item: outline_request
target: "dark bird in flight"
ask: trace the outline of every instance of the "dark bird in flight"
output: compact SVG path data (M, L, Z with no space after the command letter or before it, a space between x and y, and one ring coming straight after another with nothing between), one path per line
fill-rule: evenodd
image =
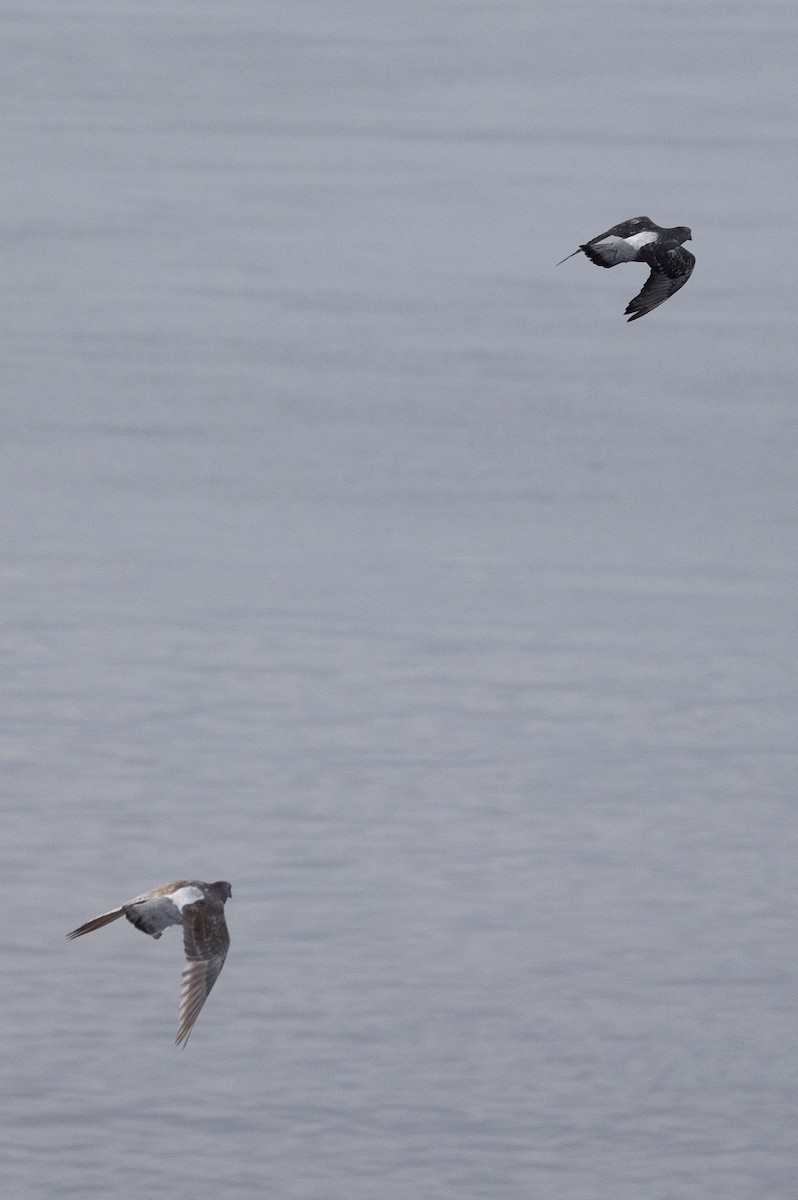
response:
M667 228L660 227L645 215L622 222L584 244L560 262L565 261L581 251L596 265L609 268L623 262L644 262L651 268L650 274L639 294L630 302L625 311L630 321L637 320L663 303L687 282L695 265L695 256L681 244L692 239L690 228L682 226Z
M182 925L187 964L183 971L176 1044L186 1044L199 1013L223 966L230 942L224 914L224 905L231 895L231 885L225 881L210 883L193 880L172 882L153 889L85 923L66 936L73 939L111 923L123 915L137 928L157 939L170 925Z

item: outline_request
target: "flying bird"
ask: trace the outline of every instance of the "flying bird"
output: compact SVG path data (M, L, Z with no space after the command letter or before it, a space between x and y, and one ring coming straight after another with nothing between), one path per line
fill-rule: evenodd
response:
M223 966L230 942L224 914L224 904L231 896L231 885L225 881L210 883L193 880L172 882L155 888L85 923L67 935L70 940L100 928L124 916L137 928L157 939L170 925L183 925L184 952L188 963L183 971L176 1045L185 1045L198 1015Z
M692 239L690 228L682 226L668 228L660 227L645 215L622 222L584 244L560 262L565 261L581 251L596 265L608 268L624 262L645 262L651 269L650 274L639 294L630 302L625 311L629 321L636 320L650 312L668 299L688 281L695 264L695 256L683 247L683 242Z

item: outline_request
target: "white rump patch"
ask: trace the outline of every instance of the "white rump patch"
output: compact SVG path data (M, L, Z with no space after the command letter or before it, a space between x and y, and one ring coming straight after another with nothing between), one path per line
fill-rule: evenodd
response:
M186 905L195 903L205 899L204 893L198 888L189 886L178 889L168 897L181 913Z

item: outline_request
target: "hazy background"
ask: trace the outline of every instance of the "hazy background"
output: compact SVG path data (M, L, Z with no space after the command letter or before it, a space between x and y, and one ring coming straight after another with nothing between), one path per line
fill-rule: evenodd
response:
M0 609L3 921L1 1179L19 1200L243 1200L794 1200L798 1146L796 795L798 707L796 163L798 10L793 3L481 0L252 0L18 3L0 4L0 138L2 406ZM182 954L179 930L154 943L122 923L71 944L66 931L144 889L181 876L232 881L230 958L184 1052L174 1048ZM568 251L613 223L640 214L692 226L697 266L689 285L653 315L628 326L622 310L646 277L639 265L601 272Z

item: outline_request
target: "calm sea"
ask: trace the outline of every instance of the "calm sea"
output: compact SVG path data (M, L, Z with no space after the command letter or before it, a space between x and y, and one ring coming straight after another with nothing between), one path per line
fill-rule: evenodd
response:
M798 1148L796 733L798 729L798 309L794 226L798 199L798 8L778 1L474 0L84 0L60 4L22 0L0 5L0 371L0 680L3 837L0 1180L16 1200L794 1200ZM231 880L229 960L185 1051L174 1048L182 952L179 930L154 943L123 923L69 944L67 930L153 885L185 877ZM570 250L615 222L638 214L692 227L697 266L687 287L646 320L627 325L622 310L646 277L640 265L601 272Z

